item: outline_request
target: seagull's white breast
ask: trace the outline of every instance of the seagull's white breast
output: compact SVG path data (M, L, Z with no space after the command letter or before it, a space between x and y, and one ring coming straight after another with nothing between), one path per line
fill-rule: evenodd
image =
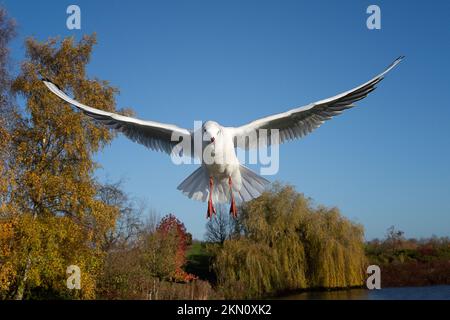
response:
M209 150L212 157L213 161L204 162L204 164L207 168L210 175L218 179L227 178L230 176L235 176L237 171L239 173L239 162L235 150L233 142L232 137L227 128L222 128L222 135L217 139L215 143L209 145Z

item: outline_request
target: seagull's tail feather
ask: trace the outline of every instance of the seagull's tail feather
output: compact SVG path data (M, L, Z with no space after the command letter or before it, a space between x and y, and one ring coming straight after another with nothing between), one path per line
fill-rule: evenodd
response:
M257 174L245 166L241 165L240 164L241 182L241 186L240 190L236 194L236 201L241 202L249 201L257 197L262 194L265 190L270 181Z
M188 197L192 199L202 201L206 201L208 196L209 184L209 178L207 170L204 166L201 166L196 170L182 182L177 188L179 190Z
M233 184L235 199L238 202L242 202L249 201L257 197L263 193L269 181L262 177L243 165L240 165L240 182ZM202 165L189 176L176 188L184 193L183 194L192 199L202 201L204 202L208 200L209 192L209 177L208 170ZM224 178L218 181L215 178L212 197L214 203L221 203L230 201L230 194L228 182L228 178Z

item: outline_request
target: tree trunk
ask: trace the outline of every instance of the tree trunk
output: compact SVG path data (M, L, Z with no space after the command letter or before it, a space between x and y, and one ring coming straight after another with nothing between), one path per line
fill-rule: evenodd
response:
M26 266L25 267L24 274L22 278L19 283L16 293L14 297L15 300L22 300L26 286L26 282L28 277L28 273L31 265L31 254L29 254L27 260Z
M23 300L23 296L25 291L26 286L26 282L28 278L29 268L30 270L31 264L31 249L28 255L26 265L25 267L24 274L21 280L19 280L19 284L16 293L14 297L15 300ZM33 221L36 219L37 215L35 212L33 215Z

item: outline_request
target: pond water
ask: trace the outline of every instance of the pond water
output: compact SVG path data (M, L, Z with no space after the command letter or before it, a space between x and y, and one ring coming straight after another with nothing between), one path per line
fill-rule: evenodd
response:
M326 291L304 292L280 297L280 299L293 300L418 300L450 300L450 285L437 285L439 286L415 287L383 288L379 290L358 289L354 289L334 291Z

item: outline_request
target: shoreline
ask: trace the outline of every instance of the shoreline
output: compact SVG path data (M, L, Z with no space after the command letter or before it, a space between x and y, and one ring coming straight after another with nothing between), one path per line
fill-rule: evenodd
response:
M357 287L337 289L311 290L300 290L302 291L295 290L282 295L272 296L265 299L285 300L295 299L302 300L303 297L305 300L328 299L332 300L337 299L350 299L352 298L356 300L361 299L368 299L370 294L375 295L375 296L384 294L387 292L391 293L396 291L396 289L403 289L407 291L415 290L415 295L420 294L420 289L426 290L436 288L438 291L442 286L443 288L450 287L450 285L446 284L435 284L437 285L414 286L387 287L383 287L380 289L375 289L371 290L364 287ZM450 289L448 295L441 297L444 299L450 299ZM392 299L399 299L398 295L392 295Z

